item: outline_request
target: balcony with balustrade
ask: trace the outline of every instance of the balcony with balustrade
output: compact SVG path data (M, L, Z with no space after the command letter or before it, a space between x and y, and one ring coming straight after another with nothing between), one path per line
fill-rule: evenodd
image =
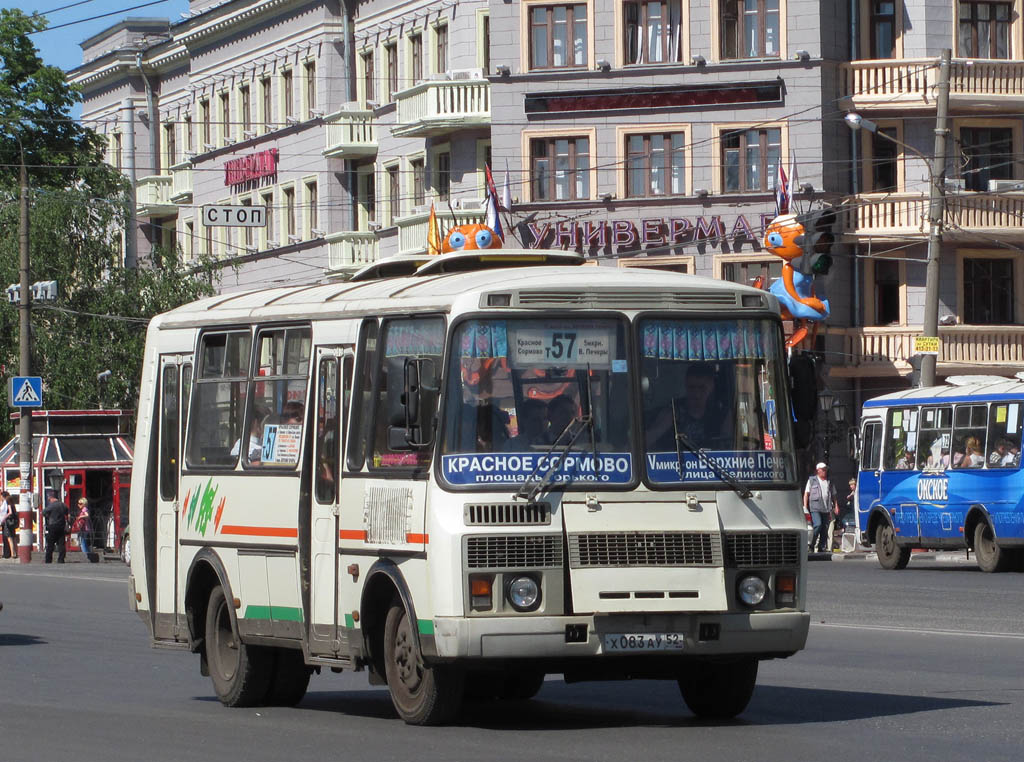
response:
M395 93L397 105L397 123L392 130L393 135L403 137L424 137L452 132L463 129L489 127L491 122L491 111L488 80L453 81L444 80L423 82L412 87Z
M136 214L141 217L151 217L172 216L177 214L178 208L171 198L173 179L169 173L165 175L152 175L141 178L137 181L136 194Z
M170 167L172 183L170 199L174 204L187 204L191 203L193 198L192 175L192 165L191 161L184 161Z
M848 197L841 206L842 231L847 238L854 240L865 238L892 240L920 237L923 241L928 235L929 198L926 193L871 193ZM943 221L943 238L951 240L969 240L974 237L997 237L1001 240L1024 241L1024 192L957 192L945 196L945 217Z
M395 219L395 224L398 229L398 255L412 255L425 253L427 249L427 239L429 216L429 205L416 208L413 214ZM453 210L436 208L435 212L442 237L449 228L459 225L481 224L485 221L486 211L484 206Z
M379 259L379 241L375 232L347 231L327 235L325 239L328 244L328 271L332 273L342 273L354 271Z
M378 149L378 141L373 112L368 110L341 110L327 116L324 120L326 128L326 145L322 155L328 157L346 159L362 158L376 156Z
M861 60L840 64L840 79L842 96L841 107L860 111L883 110L926 110L935 108L936 90L939 69L937 59L916 58L909 59ZM976 111L997 112L1003 110L1019 112L1024 101L1024 61L997 59L958 59L952 59L950 77L950 109L955 113Z
M842 360L832 363L830 374L834 377L865 377L907 375L912 371L909 359L913 354L913 338L924 334L921 326L843 327L826 326L823 331L832 352L841 352ZM984 373L1003 375L1024 370L1024 326L993 326L958 325L939 327L940 349L937 361L938 374ZM827 337L836 337L840 346L836 347Z

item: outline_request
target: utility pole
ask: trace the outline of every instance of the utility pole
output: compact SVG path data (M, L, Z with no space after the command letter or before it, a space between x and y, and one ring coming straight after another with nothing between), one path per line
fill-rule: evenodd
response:
M125 234L125 268L129 270L136 268L138 260L137 251L137 183L135 141L134 105L130 98L126 98L122 101L121 114L126 153L125 158L125 168L129 177L130 185L128 217Z
M951 67L951 49L944 49L940 55L936 105L936 122L934 130L934 147L929 174L931 179L929 221L929 233L926 266L926 294L923 335L927 337L938 337L939 285L942 227L945 215L945 175L948 128L948 113ZM924 354L921 360L920 385L924 387L933 386L936 382L936 372L937 354Z
M29 264L29 191L28 176L23 146L20 146L20 220L19 224L20 276L19 330L20 352L19 374L25 378L30 375L30 305L31 294ZM22 407L19 416L19 464L20 468L19 507L21 522L18 551L20 563L30 563L32 553L32 443L31 410Z

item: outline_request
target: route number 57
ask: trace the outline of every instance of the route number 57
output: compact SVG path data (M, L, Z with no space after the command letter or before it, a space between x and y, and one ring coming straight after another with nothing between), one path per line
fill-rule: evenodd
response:
M555 360L572 359L577 335L575 332L552 332L549 345L545 348L546 358Z

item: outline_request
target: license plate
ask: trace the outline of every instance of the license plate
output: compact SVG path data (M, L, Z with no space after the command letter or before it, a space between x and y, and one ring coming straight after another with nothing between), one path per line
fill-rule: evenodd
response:
M684 633L671 633L615 634L609 633L603 635L604 649L605 653L651 651L682 650L685 646Z

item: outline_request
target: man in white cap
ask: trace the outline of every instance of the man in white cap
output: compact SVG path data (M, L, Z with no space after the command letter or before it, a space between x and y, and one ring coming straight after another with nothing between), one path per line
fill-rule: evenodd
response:
M828 479L828 466L824 461L816 464L816 474L808 478L803 498L804 510L810 512L814 529L812 537L810 550L814 552L816 545L818 552L826 552L830 551L831 535L831 523L834 517L838 517L839 513L836 491Z

